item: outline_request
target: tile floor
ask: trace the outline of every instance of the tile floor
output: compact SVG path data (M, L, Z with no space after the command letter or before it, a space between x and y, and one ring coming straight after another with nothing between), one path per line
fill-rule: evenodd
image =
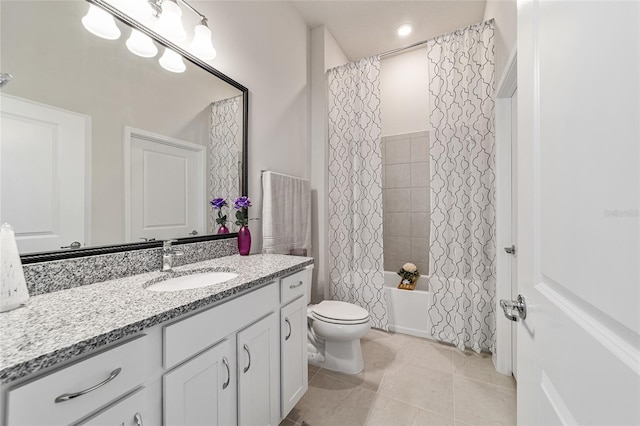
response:
M280 426L305 425L313 426L372 425L390 426L403 425L441 425L464 426L493 425L516 425L516 388L514 379L496 372L489 355L478 355L472 352L462 353L448 346L415 337L372 330L362 340L365 363L364 371L355 377L309 366L309 390Z

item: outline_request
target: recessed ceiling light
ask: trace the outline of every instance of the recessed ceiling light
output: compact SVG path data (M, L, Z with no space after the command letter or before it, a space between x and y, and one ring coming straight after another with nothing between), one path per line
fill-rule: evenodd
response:
M408 24L403 24L397 28L397 32L399 36L404 37L408 35L412 32L413 28L412 25Z

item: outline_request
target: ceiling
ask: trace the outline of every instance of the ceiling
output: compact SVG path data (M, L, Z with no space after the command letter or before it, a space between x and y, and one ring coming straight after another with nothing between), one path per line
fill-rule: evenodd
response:
M350 60L358 59L435 37L479 22L483 20L485 0L393 0L375 1L297 0L291 2L311 29L323 25L327 27ZM404 23L411 23L415 29L409 36L399 37L396 33L396 28Z

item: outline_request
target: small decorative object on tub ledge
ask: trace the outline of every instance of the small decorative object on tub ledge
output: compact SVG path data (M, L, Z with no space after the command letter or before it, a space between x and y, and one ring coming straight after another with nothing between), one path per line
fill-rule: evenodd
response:
M236 215L236 225L240 226L238 233L238 246L239 254L245 256L249 254L251 245L251 235L248 226L248 208L251 207L251 202L249 198L245 196L241 196L234 200L234 208L237 210Z
M228 234L230 230L226 227L227 219L227 215L222 215L222 208L228 205L226 200L223 198L216 198L210 201L210 203L214 209L218 210L217 216L218 216L215 220L219 227L216 234Z
M399 285L398 284L398 289L413 290L415 289L417 280L420 274L416 266L412 263L405 263L398 273L401 277L401 281Z

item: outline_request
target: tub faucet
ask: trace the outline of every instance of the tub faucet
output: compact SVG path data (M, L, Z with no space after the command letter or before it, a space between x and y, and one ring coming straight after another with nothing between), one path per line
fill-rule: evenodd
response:
M163 240L162 263L162 272L171 272L173 266L174 256L181 256L185 253L179 250L175 250L172 246L172 243L178 240Z

